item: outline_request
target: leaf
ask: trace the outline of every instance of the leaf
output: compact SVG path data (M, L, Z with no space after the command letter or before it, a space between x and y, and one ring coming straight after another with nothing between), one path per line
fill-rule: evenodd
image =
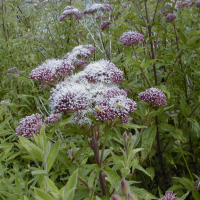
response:
M74 192L76 188L78 176L78 169L75 171L74 171L67 183L65 187L64 185L63 189L62 187L60 191L60 195L62 198L62 200L72 200L74 195Z
M145 130L142 135L142 142L141 147L144 148L144 151L142 151L142 159L143 161L150 152L153 144L154 143L157 131L157 126L155 125L152 126L146 129Z
M0 128L2 128L8 123L11 118L11 116L7 117L0 125Z
M148 196L146 195L149 195L150 199L159 199L144 189L142 188L132 187L131 185L131 190L135 191L133 192L137 194L137 196L143 199L144 199Z
M121 125L123 124L117 124L117 126L123 127L127 129L136 129L147 128L147 126L142 126L135 124L127 124Z
M59 126L62 126L60 127L64 126L71 121L74 117L73 115L71 116L70 117L59 122Z
M112 187L116 189L116 191L119 186L121 181L121 179L119 175L118 175L116 171L111 169L112 168L107 167L103 170L107 176L105 179L111 183Z
M179 29L178 31L180 38L183 42L185 44L186 44L188 40L187 37L182 30Z
M49 172L54 162L57 157L60 143L59 139L55 144L54 143L50 150L49 154L47 158L47 174Z
M34 188L34 189L36 196L35 197L40 200L54 200L49 194L42 190L37 188Z
M156 59L152 60L149 60L144 63L141 64L141 67L144 69L148 67L149 67L149 65L156 62Z
M200 135L200 126L196 119L190 118L186 118L188 121L192 123L192 127L195 132L197 133L197 136L199 139Z
M187 197L190 192L189 190L186 194L182 195L179 199L181 200L185 200L186 196Z
M33 175L42 174L46 174L48 173L44 170L35 170L37 171L33 171L32 174Z
M38 159L38 160L43 161L43 154L41 150L34 144L26 138L22 136L19 136L20 140L21 143L28 152L32 155L34 155L32 156Z

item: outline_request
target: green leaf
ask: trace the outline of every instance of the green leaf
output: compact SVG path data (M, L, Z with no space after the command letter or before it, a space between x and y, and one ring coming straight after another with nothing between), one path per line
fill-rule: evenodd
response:
M107 176L105 179L108 181L109 181L113 188L115 188L117 191L118 186L119 187L121 180L120 176L118 175L116 171L111 169L112 168L107 167L103 170Z
M135 129L148 128L147 126L144 126L140 125L142 126L135 124L127 124L121 125L123 124L117 124L117 126L126 128L127 129Z
M185 200L186 196L187 197L190 192L189 190L186 194L182 195L179 199L181 200Z
M71 116L70 117L59 122L59 126L62 126L60 127L64 126L71 121L74 117L73 115Z
M41 150L34 144L26 138L22 136L19 136L20 140L21 143L28 152L34 157L41 161L43 161L43 154Z
M72 200L73 198L77 183L78 175L78 169L75 171L74 171L67 183L66 186L65 185L62 189L61 187L60 193L61 198L62 196L62 200Z
M47 158L47 174L49 172L54 162L57 157L60 143L60 141L58 141L54 144L53 145L50 150L49 154Z
M185 44L186 44L188 40L187 37L182 30L179 29L178 31L180 38L183 42Z
M46 174L48 173L44 170L35 170L37 171L33 171L32 174L33 175L42 174Z
M131 187L131 190L135 191L133 192L137 194L137 196L143 199L144 199L148 196L146 195L149 195L150 199L159 199L144 189L135 187Z
M34 189L36 196L35 195L36 199L41 200L54 200L49 194L42 190L37 188L34 188Z
M196 119L190 118L186 118L188 121L192 123L192 127L195 132L197 133L197 136L199 139L200 135L200 126Z
M145 130L142 135L142 142L141 147L144 148L144 151L142 151L142 159L143 161L150 152L153 144L154 143L157 131L157 126L155 125L152 126L146 129Z

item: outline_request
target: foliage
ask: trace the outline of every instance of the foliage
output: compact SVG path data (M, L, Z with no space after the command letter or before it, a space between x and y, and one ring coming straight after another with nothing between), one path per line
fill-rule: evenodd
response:
M0 175L0 199L22 200L45 199L65 200L114 199L167 199L167 194L182 200L188 198L198 200L200 196L199 177L200 172L199 147L200 128L199 121L200 96L199 79L200 51L199 46L200 36L199 23L200 5L198 1L146 0L132 0L98 1L99 4L95 6L86 1L40 1L35 4L30 4L23 1L2 0L0 7L0 45L1 49L0 66ZM70 58L74 62L75 70L68 75L58 72L57 79L53 78L48 82L37 81L30 77L31 71L42 65L46 70L53 59L64 61ZM72 89L67 91L71 95L77 88L78 94L72 98L79 98L81 94L87 91L85 104L90 103L90 107L85 106L88 110L85 116L90 123L83 124L77 120L77 109L81 108L80 100L76 108L67 105L69 109L59 111L56 106L50 105L53 101L57 103L57 97L63 95L69 85ZM16 130L21 120L36 113L40 113L44 121L36 128L42 128L30 138L16 135ZM118 95L107 98L102 95L103 91L108 91L114 86ZM95 73L91 75L92 68L98 64L99 74L95 80ZM76 49L78 45L83 45L84 51L77 53ZM94 87L100 92L99 96L91 94ZM114 98L119 98L113 105L109 104ZM75 79L74 86L70 85L70 79ZM58 115L49 115L55 111L62 113ZM83 74L87 80L82 82ZM62 88L61 95L57 91ZM108 115L114 111L115 115Z

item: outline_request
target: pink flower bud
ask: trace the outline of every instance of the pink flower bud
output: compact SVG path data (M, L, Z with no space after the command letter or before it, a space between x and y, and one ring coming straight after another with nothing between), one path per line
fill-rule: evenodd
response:
M130 141L132 141L132 135L133 134L129 133L129 137L128 135Z
M128 133L124 132L123 137L123 141L126 142L127 140L127 134Z
M128 200L136 200L136 197L131 193L129 193L128 196Z
M128 195L129 191L130 193L130 188L127 182L125 182L127 181L123 179L121 182L121 189L122 193L124 196Z
M112 195L112 200L121 200L120 196L116 194L114 195Z

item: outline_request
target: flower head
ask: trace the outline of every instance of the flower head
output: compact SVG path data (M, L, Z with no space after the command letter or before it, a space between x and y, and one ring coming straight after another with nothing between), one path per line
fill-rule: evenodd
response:
M76 19L82 19L82 18L84 14L84 13L79 11L78 9L73 6L68 6L66 7L65 7L63 12L61 16L59 18L60 22L61 21L67 17L68 16L73 16L74 15Z
M166 104L166 97L164 93L162 93L164 92L156 88L150 88L148 89L144 92L142 92L139 94L139 98L143 101L144 101L150 104L151 105L155 104L165 106Z
M31 71L30 78L35 80L44 82L45 83L49 83L53 81L57 81L61 77L66 76L74 70L73 62L70 60L62 60L50 59L52 60L48 60L41 65L35 69Z
M112 10L112 9L111 5L107 4L93 4L92 6L84 11L84 14L92 14L99 10L104 11L108 11Z
M130 32L125 32L120 36L120 40L123 45L129 46L134 44L138 44L140 41L144 41L144 39L143 35L137 32L129 31Z
M197 0L195 4L196 7L200 7L200 0Z
M51 104L51 109L53 113L72 112L74 113L74 119L69 123L87 124L91 125L92 121L89 116L94 116L98 120L108 121L112 121L118 118L124 123L128 123L129 121L128 114L134 112L136 108L136 103L130 99L127 98L127 92L124 90L119 88L116 84L123 80L123 72L117 68L114 64L108 61L104 60L100 60L92 63L88 65L81 71L67 78L62 82L57 85L56 88L52 89L50 98Z
M90 82L97 83L95 82L100 82L109 84L114 83L118 83L122 81L123 81L123 72L117 68L114 64L108 61L104 60L99 60L101 61L94 62L86 66L83 72L81 73L83 77L84 77Z
M49 116L45 118L44 123L47 124L56 124L60 119L62 115L60 114L50 114Z
M170 14L167 14L166 18L166 22L172 22L175 18L176 20L176 15L172 13L168 13Z
M126 97L126 92L124 95L124 91L120 92L120 89L117 90L116 88L111 88L104 94L104 98L103 99L98 101L95 108L95 113L97 117L97 120L104 121L113 121L117 118L122 120L121 121L124 123L128 123L129 122L129 118L128 116L129 114L134 112L135 111L137 106L135 102L130 99ZM112 91L116 91L115 93Z
M42 121L42 117L41 115L36 113L37 114L33 114L30 116L28 116L24 118L20 121L19 125L16 130L16 134L17 136L21 136L32 139L33 138L33 134L38 134L40 130L43 125Z
M95 47L93 45L89 44L87 45L81 45L77 46L74 48L73 49L71 52L66 54L63 59L66 60L64 59L68 60L72 60L75 64L76 63L82 59L82 58L86 59L87 58L95 51Z
M174 195L173 191L168 191L164 194L166 195L158 200L180 200Z
M200 184L199 180L196 180L194 184L193 183L194 189L195 191L199 191L200 189Z
M103 21L101 24L100 29L103 30L104 30L110 26L111 22L109 21Z
M16 74L20 73L20 72L17 67L12 67L14 68L9 68L7 71L8 75L10 73L15 73Z

